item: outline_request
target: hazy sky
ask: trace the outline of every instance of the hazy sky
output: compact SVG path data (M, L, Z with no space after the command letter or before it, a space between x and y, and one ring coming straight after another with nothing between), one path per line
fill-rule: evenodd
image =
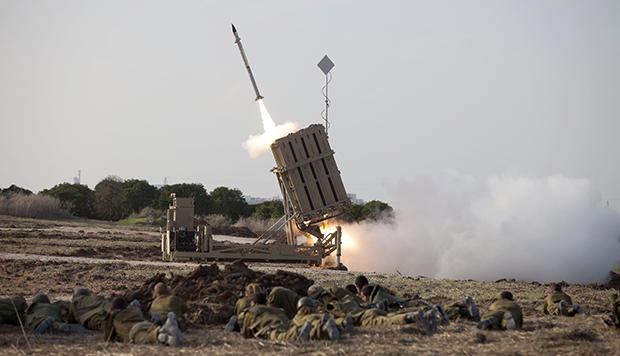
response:
M335 64L330 85L330 141L347 191L363 199L396 203L394 186L424 176L435 177L447 171L483 181L492 176L508 174L539 179L554 176L589 180L600 193L602 202L620 210L620 3L615 1L342 1L0 1L0 189L15 184L36 192L73 179L81 169L83 183L92 188L109 174L126 179L147 179L151 184L199 182L209 191L219 186L238 188L246 195L270 197L280 194L275 176L268 170L275 165L271 152L252 160L241 145L249 136L263 133L259 107L230 28L235 23L267 108L276 123L295 122L302 127L322 122L324 75L316 65L326 53Z

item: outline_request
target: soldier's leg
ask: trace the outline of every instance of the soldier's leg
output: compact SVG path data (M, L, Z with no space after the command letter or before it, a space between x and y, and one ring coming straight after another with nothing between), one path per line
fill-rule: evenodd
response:
M266 338L270 340L296 340L301 337L302 341L306 341L309 339L309 335L313 328L312 323L308 323L303 326L292 326L287 329L287 328L282 325L267 332ZM300 335L300 333L304 333L304 335Z
M44 334L55 322L55 318L53 317L38 317L33 319L30 323L26 324L26 326L32 326L37 334Z
M392 321L387 317L385 312L381 313L381 310L377 309L368 309L362 313L360 320L360 326L366 328L364 327L377 326L387 326L392 325ZM394 316L401 316L403 319L407 314L391 314Z
M106 321L105 319L106 315L104 314L96 314L89 318L85 326L89 329L92 330L99 331L103 331L105 327L105 323Z
M467 310L463 307L461 302L454 302L448 304L444 306L444 309L450 320L455 320L461 318L465 318L468 313L464 315L463 311L467 312L465 311Z
M396 314L391 313L389 314L382 312L378 309L369 309L362 313L360 320L360 326L363 327L379 326L402 325L407 324L406 318L409 314L400 313Z
M129 342L135 344L155 344L159 343L158 339L158 335L160 331L161 327L148 321L144 321L135 324L132 328L129 335L130 339Z
M159 335L159 341L167 344L171 346L181 346L183 342L183 336L182 332L178 326L178 320L173 312L169 312L166 321L159 330L159 333L164 335Z
M560 304L559 302L557 303L552 303L547 306L547 309L550 315L561 316L562 314L560 308Z
M338 326L341 333L352 333L354 330L354 322L352 316L348 316L344 318L335 318L334 320Z
M490 311L484 314L481 321L477 327L484 330L485 329L492 328L496 330L502 330L502 322L504 315L505 311L499 310L495 311Z
M320 323L320 339L324 339L332 341L338 340L340 337L340 331L335 321L326 313L322 315L322 317L318 320Z
M83 326L79 324L75 324L61 323L56 322L51 326L56 330L58 330L64 332L68 332L81 333L85 332L86 328Z
M307 315L303 322L296 327L302 327L309 322L313 326L309 334L309 340L320 340L324 338L324 334L322 330L322 314L314 314L310 315Z
M572 309L575 313L576 314L588 315L584 308L583 308L576 303L575 302L572 306Z

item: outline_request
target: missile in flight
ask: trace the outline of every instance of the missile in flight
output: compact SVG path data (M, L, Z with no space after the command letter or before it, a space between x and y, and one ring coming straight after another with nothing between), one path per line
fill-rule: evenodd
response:
M260 94L256 83L254 78L242 45L241 40L233 23L232 25L232 30L235 37L235 42L238 46L243 60L247 70L256 95L256 97L255 101L257 101L264 98Z

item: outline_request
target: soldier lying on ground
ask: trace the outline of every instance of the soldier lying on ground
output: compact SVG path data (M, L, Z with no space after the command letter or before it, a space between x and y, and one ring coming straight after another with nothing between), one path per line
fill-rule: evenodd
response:
M260 292L254 294L250 299L251 305L250 309L245 313L242 333L245 338L264 338L272 340L292 340L307 341L313 327L310 322L302 326L291 326L284 310L274 307L269 307L266 304L268 299L264 293Z
M104 330L105 322L111 303L102 295L92 295L88 289L84 288L79 288L74 291L72 300L69 309L67 317L68 322L73 323L77 323L91 330L102 331Z
M612 320L602 317L605 324L614 329L620 329L620 299L617 293L615 293L610 296L610 302L612 307L611 314Z
M434 308L438 316L442 318L441 322L449 323L449 319L440 302L434 305L420 299L397 297L391 294L380 285L369 284L365 276L361 275L355 279L355 284L359 291L362 298L369 303L386 303L382 301L386 299L389 306L389 311L392 312L402 311L403 312L426 311Z
M243 320L245 313L251 306L250 298L256 293L263 292L261 293L267 294L267 289L264 285L260 285L256 283L252 283L246 286L244 295L238 299L235 306L234 315L230 319L225 328L225 331L231 332L234 331L241 331L243 324Z
M345 293L332 287L332 292L328 292L318 285L314 285L309 288L308 293L309 297L314 299L323 304L323 311L327 312L338 322L344 318L351 317L354 326L366 327L375 326L381 326L400 325L412 323L417 323L428 330L435 330L437 325L436 318L437 320L436 312L431 309L426 312L421 310L414 313L402 313L398 314L390 313L382 309L375 307L368 309L366 305L362 306L353 298L351 298L351 293L343 289ZM336 294L340 295L344 298L340 299ZM339 324L343 326L341 321Z
M273 307L280 308L284 310L289 318L293 318L297 311L297 303L302 297L290 289L278 286L273 288L268 294L268 301L267 306Z
M37 334L44 334L50 327L54 330L65 332L72 332L81 333L85 331L85 327L78 324L68 324L63 322L62 311L59 306L51 304L48 296L44 294L37 294L33 299L32 304L27 308L25 317L26 319L26 326L34 327Z
M0 324L7 324L20 325L20 319L24 319L23 318L25 314L27 305L26 300L22 297L16 297L12 298L6 298L0 299Z
M340 337L340 332L335 321L330 318L330 314L326 313L317 313L316 310L314 301L307 297L301 297L298 302L296 316L291 320L291 324L296 326L301 327L309 323L311 323L313 327L309 335L309 340L319 340L324 339L332 341L338 340ZM351 326L348 331L352 332L352 320L350 316L348 321Z
M471 296L467 296L463 301L450 303L445 306L444 309L447 315L450 320L457 320L461 318L470 319L476 322L480 322L480 316L479 311L473 300Z
M322 286L316 284L309 287L307 293L309 297L322 305L327 300L334 297L343 302L353 301L354 302L364 309L378 308L385 311L389 311L389 303L387 300L383 300L377 303L367 303L355 293L353 293L346 289L334 286L329 289L329 291L325 290Z
M496 330L514 330L522 327L523 321L523 316L522 311L519 305L513 301L512 293L506 291L501 293L499 300L491 305L488 311L483 315L482 320L477 326L478 329L485 330L491 327Z
M158 324L163 325L167 321L167 316L171 311L175 314L178 324L179 329L183 332L187 331L187 326L184 314L188 312L188 309L184 301L176 296L172 295L171 289L165 283L161 282L154 287L154 295L155 299L151 302L148 313L153 321L158 321Z
M143 344L155 344L160 343L172 346L182 346L183 336L176 319L174 313L170 312L167 316L167 320L162 327L150 321L145 320L139 310L127 308L127 301L121 297L117 297L112 300L111 307L106 322L104 330L104 337L107 342L121 341L126 343Z
M578 313L581 314L587 314L585 310L577 304L573 304L570 296L563 292L560 284L553 284L551 293L546 297L544 302L543 309L544 314L549 315L559 315L568 316L572 317Z

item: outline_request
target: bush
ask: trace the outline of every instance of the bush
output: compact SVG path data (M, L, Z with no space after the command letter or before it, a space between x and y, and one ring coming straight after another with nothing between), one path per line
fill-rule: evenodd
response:
M2 195L6 197L11 197L11 196L16 194L29 195L34 194L30 190L17 186L13 184L9 187L4 189L0 189L0 195Z
M39 195L45 194L60 199L61 203L61 208L65 209L75 216L81 217L94 218L94 192L85 185L77 184L62 183L53 187L54 188L42 190Z
M255 205L255 210L251 217L256 218L260 218L265 219L274 218L278 219L284 215L284 207L283 203L279 200L273 200L271 201L266 201L256 206Z
M240 227L246 227L250 230L258 235L262 235L280 219L278 218L270 218L266 219L256 218L240 218L233 226ZM285 237L287 229L284 227L273 234L276 239Z
M67 211L61 208L61 204L60 199L48 195L18 194L13 194L9 197L4 196L0 196L0 214L14 216L18 217L37 218L62 215L70 215Z
M227 217L223 215L219 214L210 214L212 215L208 215L203 219L211 226L228 226L233 224L233 222Z
M155 220L157 219L164 218L167 214L163 212L155 209L151 207L146 207L141 210L140 209L139 217Z
M267 219L255 218L240 218L233 226L240 227L246 227L252 231L259 234L267 230L276 223L280 219L272 218Z
M123 180L119 177L112 175L110 175L99 182L95 187L94 197L95 197L94 205L96 214L98 219L114 221L119 221L122 217L122 210L121 205L123 185Z

